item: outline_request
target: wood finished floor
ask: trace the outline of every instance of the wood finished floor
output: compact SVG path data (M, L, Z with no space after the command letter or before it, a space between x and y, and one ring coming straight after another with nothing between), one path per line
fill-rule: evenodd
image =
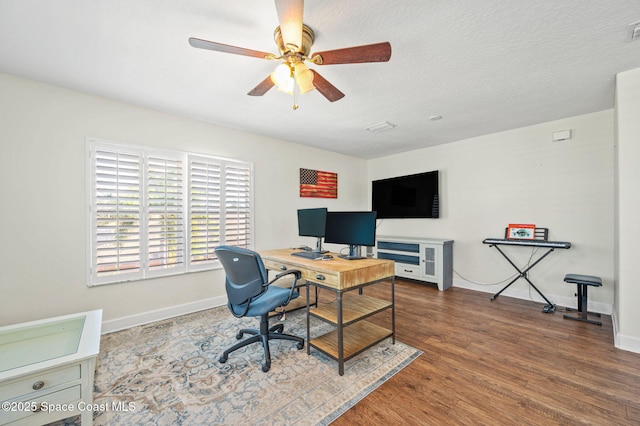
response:
M541 313L543 304L501 296L491 303L491 294L456 288L440 293L435 286L403 280L396 280L396 339L423 351L422 355L336 420L332 426L412 424L417 425L640 425L640 355L614 348L611 317L602 315L602 326L563 319L563 307L553 314ZM390 285L366 287L365 294L388 297ZM381 314L369 320L381 324L390 324L390 314ZM333 296L323 290L320 295L321 301Z

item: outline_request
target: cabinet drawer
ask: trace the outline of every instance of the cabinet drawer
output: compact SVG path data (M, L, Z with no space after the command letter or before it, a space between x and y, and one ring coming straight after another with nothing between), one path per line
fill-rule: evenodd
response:
M81 375L81 368L79 364L65 367L53 371L49 370L39 373L34 374L0 385L0 401L4 401L39 391L43 391L59 385L80 379Z
M395 275L405 277L412 278L412 277L416 278L420 277L420 269L419 265L417 266L408 265L404 264L396 263L395 266Z
M418 243L406 243L398 242L382 241L378 241L377 246L378 250L388 250L408 252L415 253L420 253L420 247Z
M54 392L29 399L15 399L16 404L15 406L16 410L0 410L0 425L2 425L19 420L23 420L19 424L28 424L32 425L50 423L49 419L53 413L58 417L60 413L42 411L30 411L28 407L41 407L43 403L49 406L53 405L62 404L74 403L74 409L64 412L65 417L71 417L78 414L77 403L81 398L80 385L71 387Z
M383 259L392 260L396 262L404 263L414 265L419 265L420 261L420 257L418 256L409 255L393 253L389 253L380 251L378 251L377 256L379 259Z

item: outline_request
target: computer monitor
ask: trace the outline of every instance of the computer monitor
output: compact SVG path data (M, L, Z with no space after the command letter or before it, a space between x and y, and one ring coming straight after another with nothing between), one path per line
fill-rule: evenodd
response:
M309 209L300 209L297 211L298 217L298 222L299 236L317 237L316 247L314 251L322 253L323 252L322 245L322 239L325 235L325 226L327 214L327 208L313 208Z
M328 212L327 216L325 232L325 243L349 244L349 254L339 256L348 260L362 258L365 256L360 256L360 246L375 246L376 224L376 219L377 215L375 211L353 211L349 212Z

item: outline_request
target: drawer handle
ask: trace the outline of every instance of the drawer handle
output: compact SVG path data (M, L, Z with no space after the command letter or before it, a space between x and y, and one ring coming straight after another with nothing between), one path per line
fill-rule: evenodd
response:
M45 384L43 381L36 381L32 386L33 389L35 390L39 390L43 388Z
M413 273L413 270L404 269L404 272L411 273Z
M321 281L325 280L325 276L321 274L317 274L316 276L316 280L317 279Z
M279 269L284 271L288 270L287 269L286 265L280 265Z

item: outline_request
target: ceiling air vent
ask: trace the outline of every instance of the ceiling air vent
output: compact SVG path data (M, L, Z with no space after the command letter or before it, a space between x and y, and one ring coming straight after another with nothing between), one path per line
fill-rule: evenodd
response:
M395 125L391 123L387 122L382 122L367 128L365 129L373 133L377 133L389 130L395 127Z

